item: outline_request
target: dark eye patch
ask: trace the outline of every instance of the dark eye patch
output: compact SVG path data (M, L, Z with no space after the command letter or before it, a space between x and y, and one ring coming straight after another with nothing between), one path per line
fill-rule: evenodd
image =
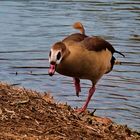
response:
M57 59L58 61L61 57L61 55L60 51L57 55Z
M51 57L51 52L50 50L49 57Z

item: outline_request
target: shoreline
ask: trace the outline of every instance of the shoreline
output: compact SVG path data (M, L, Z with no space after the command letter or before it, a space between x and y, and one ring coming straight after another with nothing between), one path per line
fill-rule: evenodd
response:
M41 140L43 139L54 140L58 140L60 139L65 140L74 139L79 140L83 139L94 140L92 139L99 140L101 139L106 140L115 140L113 139L120 140L140 140L140 132L133 131L124 125L117 124L113 122L108 118L104 118L94 115L94 111L93 113L87 111L83 113L79 114L75 112L73 108L68 105L60 103L56 103L52 96L47 93L42 93L20 87L21 86L9 85L5 83L0 82L0 139L8 140L13 139L19 139L32 140L37 139Z

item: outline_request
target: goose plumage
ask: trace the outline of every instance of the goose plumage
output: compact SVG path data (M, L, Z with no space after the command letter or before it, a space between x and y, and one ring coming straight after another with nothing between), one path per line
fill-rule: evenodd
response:
M79 30L81 32L79 33L75 33L68 36L61 41L55 43L51 48L49 56L49 60L50 66L49 71L49 75L52 76L54 75L55 71L63 75L73 77L77 97L78 95L79 97L79 92L81 92L80 81L80 79L86 79L91 81L92 82L92 86L89 90L88 95L88 97L85 103L78 111L81 112L85 111L93 94L95 91L95 86L99 80L104 74L109 73L112 69L114 65L115 61L115 57L113 55L114 53L118 53L124 56L121 52L115 50L111 44L105 40L100 37L94 36L86 36L84 26L79 22L75 22L73 26L74 28Z

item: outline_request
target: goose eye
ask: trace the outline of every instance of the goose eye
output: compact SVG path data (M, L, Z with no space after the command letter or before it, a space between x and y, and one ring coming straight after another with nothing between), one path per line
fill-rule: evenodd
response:
M49 57L51 57L51 52L50 50Z
M58 61L61 57L61 55L60 51L57 55L57 59Z

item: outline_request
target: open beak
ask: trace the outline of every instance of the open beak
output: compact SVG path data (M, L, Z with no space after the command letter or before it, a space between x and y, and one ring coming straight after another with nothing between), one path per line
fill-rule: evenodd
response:
M50 67L48 73L50 76L53 76L55 72L56 66L56 64L50 64Z

